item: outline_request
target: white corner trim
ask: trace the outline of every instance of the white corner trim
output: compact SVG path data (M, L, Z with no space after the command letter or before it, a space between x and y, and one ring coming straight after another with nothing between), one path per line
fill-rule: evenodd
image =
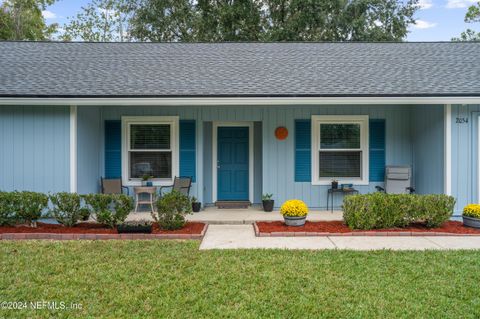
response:
M236 106L251 105L334 105L342 104L357 105L382 104L428 104L432 105L437 104L480 104L480 97L471 96L459 97L452 96L428 97L376 97L371 97L205 97L195 98L191 97L165 98L74 98L44 98L40 97L34 98L18 97L0 97L0 105L86 105L105 106L109 105L118 106L154 105L159 106L202 105Z
M452 112L450 103L444 106L444 135L445 133L444 140L444 192L447 196L452 194L452 142L451 138L452 134Z
M217 200L218 194L217 190L218 184L217 172L218 150L218 127L249 127L249 200L252 204L254 201L254 154L254 123L250 121L237 121L235 122L213 122L212 129L213 130L212 135L212 201L214 204Z
M369 115L312 115L311 120L311 173L312 171L311 182L312 185L331 185L331 179L319 179L319 159L320 131L320 123L351 123L360 124L361 130L361 137L362 163L362 178L360 179L336 178L342 183L358 185L369 185Z
M70 134L70 148L69 152L70 164L70 192L74 193L77 192L77 106L71 104L70 109L70 131L69 136Z
M129 134L129 124L133 123L138 124L154 124L163 123L171 125L171 141L172 163L172 177L169 179L153 180L153 186L169 186L173 184L174 178L175 176L179 176L179 147L179 116L121 116L121 153L122 165L121 169L122 175L122 183L126 186L141 186L141 180L129 180L129 158L128 154Z

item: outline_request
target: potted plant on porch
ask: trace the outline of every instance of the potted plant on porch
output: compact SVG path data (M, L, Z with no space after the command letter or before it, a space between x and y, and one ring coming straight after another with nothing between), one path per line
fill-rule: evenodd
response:
M462 216L464 225L469 227L480 228L480 204L470 204L466 206L465 206L463 210L463 214Z
M195 212L200 212L201 208L201 202L198 202L197 198L193 196L191 197L192 211Z
M272 212L273 210L274 205L274 201L272 198L273 194L272 194L267 193L262 196L262 200L263 210L266 212Z
M283 215L286 226L304 226L308 212L308 208L306 204L301 200L293 199L294 200L289 200L284 203L283 204L280 209L280 213Z
M153 177L147 174L146 174L142 176L142 179L141 186L152 186L151 178Z

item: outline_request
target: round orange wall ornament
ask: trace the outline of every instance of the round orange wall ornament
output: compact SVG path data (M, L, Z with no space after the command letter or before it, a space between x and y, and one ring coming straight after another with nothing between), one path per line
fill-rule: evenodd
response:
M288 129L284 127L277 127L275 131L275 135L278 140L285 140L288 136Z

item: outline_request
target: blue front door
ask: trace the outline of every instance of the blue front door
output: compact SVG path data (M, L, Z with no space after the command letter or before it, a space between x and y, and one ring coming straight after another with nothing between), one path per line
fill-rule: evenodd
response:
M249 127L218 127L217 170L218 185L217 188L218 192L217 196L219 201L238 200L249 200Z

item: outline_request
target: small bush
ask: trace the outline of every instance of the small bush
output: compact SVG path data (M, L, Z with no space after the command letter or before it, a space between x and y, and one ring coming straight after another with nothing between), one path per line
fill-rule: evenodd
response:
M431 194L429 195L416 195L418 201L418 205L417 210L414 214L414 221L420 221L425 222L426 226L431 228L440 226L452 216L456 200L451 196L439 194Z
M36 220L42 216L42 211L47 207L48 203L48 196L44 194L34 192L24 191L22 192L13 192L13 207L14 211L18 218L22 220L26 223L33 227L36 227Z
M14 205L15 193L9 192L0 192L0 226L10 226L15 225L18 221L18 217L15 212Z
M152 213L152 216L162 229L173 230L181 228L185 225L186 221L185 216L192 212L192 206L189 198L181 193L177 191L173 191L160 198L157 202L157 213Z
M469 204L463 208L463 215L468 217L479 218L480 218L480 204Z
M422 195L373 193L362 195L352 195L344 197L343 208L344 212L343 216L346 223L351 229L361 229L365 230L398 227L405 227L415 222L423 222L428 227L437 227L449 219L453 212L455 201L453 197L445 195Z
M76 224L82 217L81 210L81 196L75 193L71 193L61 192L50 196L50 200L53 206L51 212L54 218L61 224L67 226L72 226Z
M126 218L133 208L133 198L123 194L119 195L113 194L87 194L89 195L84 195L85 201L91 213L96 221L112 228L125 221Z
M80 214L80 220L85 221L87 221L90 217L91 213L89 209L86 207L82 207L84 208L81 208L79 212Z

